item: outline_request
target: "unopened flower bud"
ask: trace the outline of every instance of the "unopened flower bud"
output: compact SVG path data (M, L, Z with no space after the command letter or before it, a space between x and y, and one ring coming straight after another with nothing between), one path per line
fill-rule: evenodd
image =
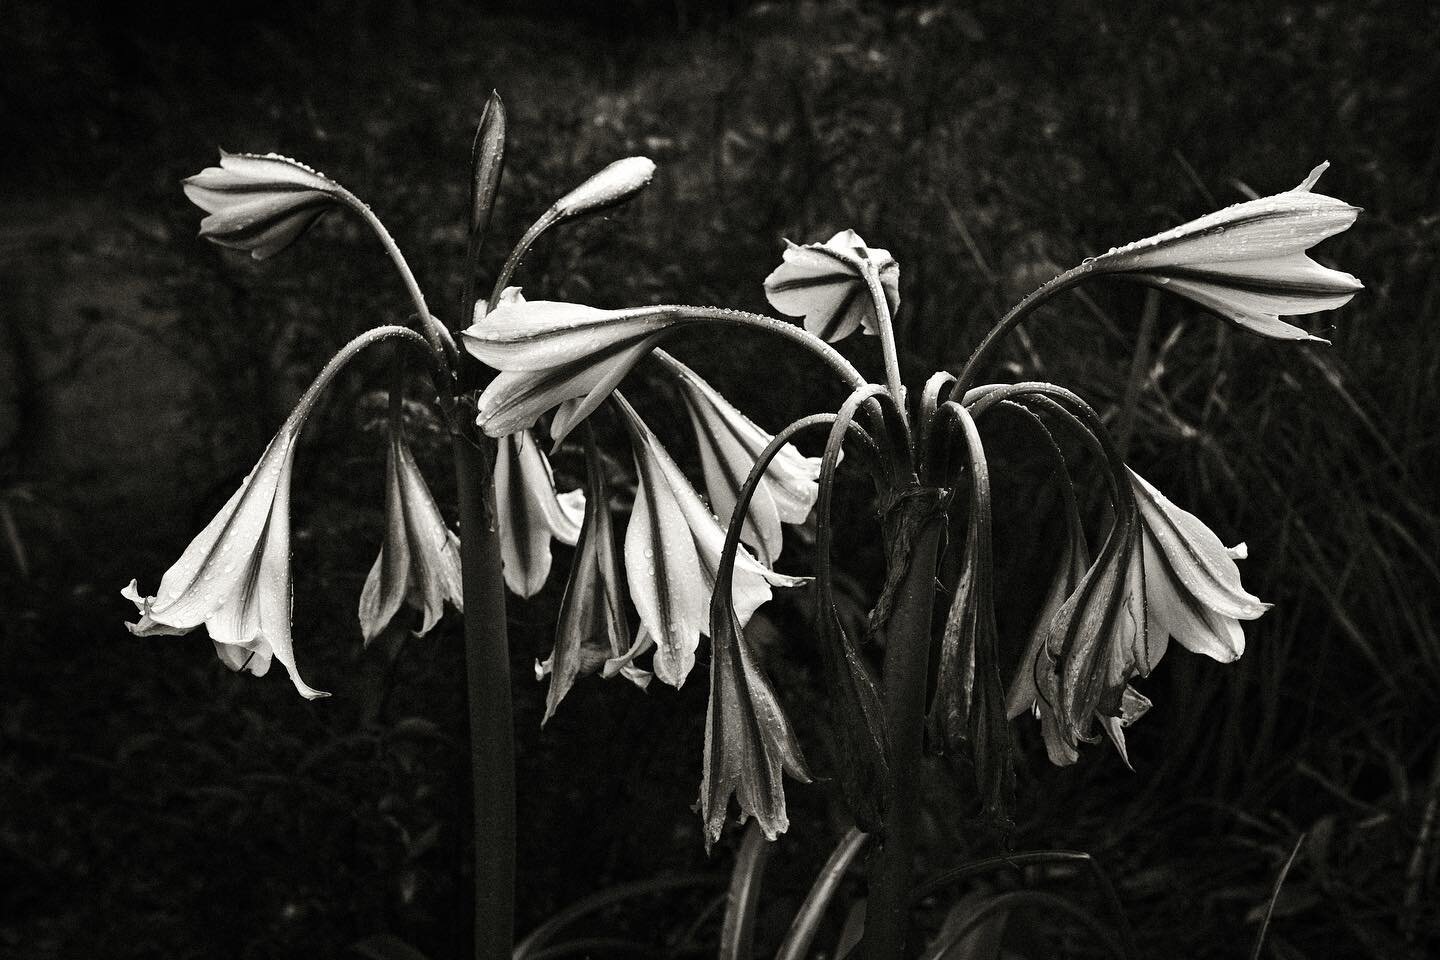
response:
M615 161L560 198L553 207L558 219L568 219L606 209L627 201L645 187L653 177L656 167L653 161L645 157L636 156Z

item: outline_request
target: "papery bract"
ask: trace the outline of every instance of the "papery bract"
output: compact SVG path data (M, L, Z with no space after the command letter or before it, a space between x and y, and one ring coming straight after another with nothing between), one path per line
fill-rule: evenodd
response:
M661 352L656 354L676 376L697 438L706 490L713 513L729 523L741 488L755 460L772 438L687 366ZM820 458L802 456L794 446L787 443L772 460L754 494L744 520L741 537L762 564L771 565L778 557L783 544L781 523L800 524L807 520L817 498Z
M505 581L510 590L523 597L531 597L544 586L552 566L551 539L570 545L576 544L585 512L585 493L578 489L561 494L557 493L550 464L529 430L523 430L498 439L495 468L496 515Z
M887 250L868 247L854 230L842 230L823 244L796 245L787 240L782 263L763 281L767 299L781 313L804 318L805 329L827 341L839 341L861 327L868 334L876 334L875 305L864 271L867 260L876 271L892 316L899 306L899 266Z
M1149 238L1114 249L1087 263L1091 270L1149 284L1190 299L1253 332L1281 340L1318 339L1302 329L1280 320L1279 316L1301 315L1337 308L1348 302L1363 285L1349 274L1321 266L1304 253L1312 246L1350 227L1360 208L1310 190L1329 163L1318 166L1303 183L1291 191L1236 204Z
M340 202L345 193L338 184L297 161L274 154L232 154L221 151L220 166L207 168L183 182L185 196L209 214L201 221L200 235L222 246L249 251L256 260L268 258L293 243L325 212Z
M381 550L366 579L359 601L359 617L365 642L369 645L392 621L403 603L408 603L422 614L417 636L426 634L440 618L446 601L463 611L463 599L459 538L447 526L399 427L392 425L387 453L385 535Z
M664 682L679 688L692 668L700 636L707 631L706 614L724 541L724 530L659 441L626 401L617 395L615 399L631 435L637 470L637 492L625 540L625 563L631 596L642 623L630 658L655 644L654 672ZM805 579L778 575L742 550L737 558L733 594L734 610L742 626L771 595L770 586L799 586Z

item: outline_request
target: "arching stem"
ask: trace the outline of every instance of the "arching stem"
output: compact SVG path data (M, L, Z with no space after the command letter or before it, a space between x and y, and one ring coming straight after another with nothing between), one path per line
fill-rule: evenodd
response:
M1082 281L1091 271L1090 263L1084 263L1055 277L1028 295L1008 311L985 336L967 361L959 374L955 393L962 394L973 385L977 375L1001 341L1032 312L1057 294Z
M387 228L367 205L352 193L341 188L339 197L372 228L398 271L416 310L421 331L437 356L448 369L454 371L458 358L458 352L452 337L443 325L431 315L417 281L405 258Z
M904 387L902 380L891 312L875 263L867 258L858 261L872 299L876 315L877 331L881 341L883 360L886 373L886 382L908 432L909 420Z

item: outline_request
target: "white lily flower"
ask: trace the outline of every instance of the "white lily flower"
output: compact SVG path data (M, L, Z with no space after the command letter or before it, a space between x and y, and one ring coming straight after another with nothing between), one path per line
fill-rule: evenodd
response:
M1284 340L1320 340L1304 330L1278 319L1339 308L1364 285L1352 275L1319 265L1304 252L1322 240L1346 230L1355 221L1360 209L1338 199L1310 192L1329 162L1320 164L1297 188L1268 197L1239 203L1151 237L1109 251L1087 263L1092 270L1159 287L1192 300L1244 328L1264 336Z
M625 562L631 596L642 622L636 643L625 657L606 666L609 672L655 645L654 672L662 681L678 688L692 669L701 634L708 634L709 605L726 533L657 438L622 397L614 397L630 432L637 469L637 492L626 535ZM807 580L774 573L742 548L736 559L733 595L735 614L742 627L771 595L770 586L798 586Z
M187 197L209 214L201 222L200 235L220 245L250 251L254 260L266 259L292 244L326 212L339 202L343 191L339 185L300 162L275 154L232 154L221 151L220 166L208 168L184 181L183 189Z
M310 699L329 695L304 683L295 663L291 633L292 584L289 562L289 495L296 440L318 392L313 386L266 448L260 460L216 516L189 545L174 565L164 574L156 597L141 597L134 579L121 593L137 605L141 619L126 626L136 636L183 635L204 623L220 659L231 669L263 677L274 658L284 665L299 694Z
M512 287L492 311L487 314L478 305L476 321L462 333L467 351L500 372L479 398L477 423L488 436L497 437L533 426L542 413L566 403L566 407L551 425L552 440L557 443L605 399L624 376L655 347L659 334L682 320L672 312L650 308L603 310L583 305L551 301L527 301Z
M656 355L677 378L698 442L706 490L713 512L728 523L732 517L740 491L757 458L774 436L751 421L689 367L660 351ZM755 492L746 515L741 537L762 564L772 565L780 553L783 541L781 523L799 524L807 521L817 497L821 458L804 456L791 444L786 444L771 462Z
M1243 589L1235 560L1247 556L1244 544L1227 549L1211 529L1192 514L1176 506L1147 481L1132 470L1130 475L1142 523L1150 660L1159 661L1171 636L1189 650L1225 663L1238 659L1246 648L1240 621L1256 619L1271 607Z
M787 240L782 263L763 281L767 299L780 312L790 316L803 317L806 330L831 343L849 336L859 327L872 336L878 333L872 295L864 274L864 261L870 261L876 270L892 316L899 307L899 266L888 250L868 247L854 230L842 230L823 244L796 245Z
M535 665L537 681L551 676L543 723L549 720L577 678L597 672L610 661L623 658L632 645L625 607L623 574L615 542L605 473L596 451L587 458L588 487L585 496L584 519L577 543L574 562L561 605L552 655ZM652 675L626 661L618 671L642 689L648 686Z
M392 426L387 456L386 477L386 533L380 552L367 577L359 600L359 616L366 645L388 626L404 602L421 612L421 624L415 635L425 635L441 617L445 601L464 611L459 537L448 528L400 430Z

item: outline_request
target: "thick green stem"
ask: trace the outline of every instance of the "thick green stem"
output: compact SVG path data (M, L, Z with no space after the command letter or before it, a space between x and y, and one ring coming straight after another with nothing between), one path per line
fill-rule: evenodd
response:
M885 630L884 683L885 708L891 749L892 782L881 844L869 860L869 889L862 954L867 960L898 960L903 954L909 914L908 906L919 804L920 773L936 563L943 526L943 516L926 521L916 534L908 566Z
M474 821L474 959L479 960L507 960L512 954L514 925L515 830L514 741L506 615L506 601L499 549L491 457L468 438L456 435L453 442L460 516L467 680Z

